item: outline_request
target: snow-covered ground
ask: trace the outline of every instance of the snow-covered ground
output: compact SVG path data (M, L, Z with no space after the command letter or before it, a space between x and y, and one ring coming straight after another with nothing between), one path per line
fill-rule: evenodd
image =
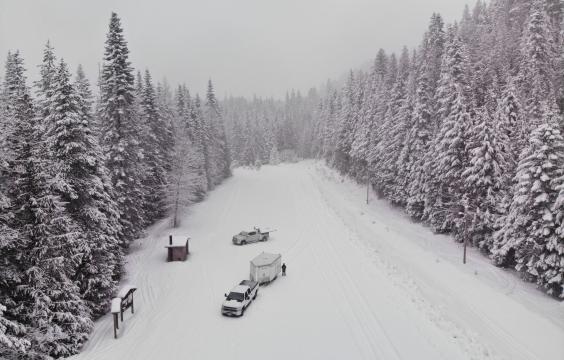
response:
M190 208L180 229L171 230L165 221L153 227L146 238L133 244L128 260L128 282L139 286L135 298L135 314L127 313L116 341L113 337L111 317L107 316L98 321L91 339L77 359L368 359L446 359L486 359L531 360L564 359L564 304L549 298L508 271L491 266L487 259L471 250L468 264L461 265L462 249L445 236L437 236L381 201L374 200L368 207L365 203L365 188L342 178L319 163L303 162L298 164L263 167L260 171L237 169L234 176L213 192L206 201ZM219 313L224 293L249 274L249 261L262 251L280 252L289 274L260 289L258 297L242 318L225 318ZM186 262L165 263L165 247L169 233L192 237L191 254ZM231 244L231 235L256 225L277 228L270 241L239 247Z

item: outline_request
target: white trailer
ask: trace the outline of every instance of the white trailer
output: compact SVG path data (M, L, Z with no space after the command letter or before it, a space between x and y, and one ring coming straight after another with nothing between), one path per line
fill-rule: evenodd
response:
M275 254L267 253L263 252L252 260L250 262L250 280L258 282L260 284L268 283L274 280L278 275L281 271L281 254Z

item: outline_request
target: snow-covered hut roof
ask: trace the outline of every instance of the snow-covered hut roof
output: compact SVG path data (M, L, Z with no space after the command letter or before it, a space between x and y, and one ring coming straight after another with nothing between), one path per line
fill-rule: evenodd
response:
M182 247L186 246L186 242L190 240L190 237L186 237L176 236L177 237L173 237L172 243L171 245L169 241L165 247L167 248L174 247Z
M280 258L281 258L281 254L275 254L263 252L256 257L252 260L251 261L252 264L256 266L264 266L269 265L273 263Z

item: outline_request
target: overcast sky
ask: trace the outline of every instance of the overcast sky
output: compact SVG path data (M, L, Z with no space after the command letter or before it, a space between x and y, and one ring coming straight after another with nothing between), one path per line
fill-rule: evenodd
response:
M156 78L167 77L171 83L185 82L191 90L202 91L209 76L213 79L219 96L230 94L248 96L283 96L287 89L295 88L304 91L325 82L326 78L336 78L351 68L357 67L372 59L380 47L390 51L399 51L404 44L411 47L418 45L432 12L440 12L448 22L459 19L468 0L119 0L33 0L0 0L0 54L4 60L9 49L21 49L31 78L37 76L36 65L40 62L45 42L50 39L58 55L65 58L73 67L81 62L91 79L96 77L98 64L102 58L105 38L111 11L117 12L122 20L134 67L141 69L149 68Z

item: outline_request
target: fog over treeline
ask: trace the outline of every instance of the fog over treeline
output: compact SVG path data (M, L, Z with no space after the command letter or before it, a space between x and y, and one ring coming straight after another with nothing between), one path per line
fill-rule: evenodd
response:
M82 1L68 0L45 1L25 0L0 0L0 54L4 55L10 50L19 49L26 59L29 79L35 81L39 75L35 65L41 62L41 47L49 38L59 54L71 64L82 64L88 80L94 85L103 53L108 14L114 12L120 14L131 54L130 60L136 69L150 68L154 79L168 78L173 83L186 83L193 92L205 93L208 78L212 77L218 85L218 97L232 96L284 98L286 91L293 88L305 93L312 87L324 83L328 77L338 77L349 67L363 64L375 55L379 46L389 51L399 51L403 45L415 46L426 26L427 18L434 11L440 11L447 20L458 18L467 0L402 0L398 1L376 0L288 0L284 1L238 0L179 1L115 0Z

